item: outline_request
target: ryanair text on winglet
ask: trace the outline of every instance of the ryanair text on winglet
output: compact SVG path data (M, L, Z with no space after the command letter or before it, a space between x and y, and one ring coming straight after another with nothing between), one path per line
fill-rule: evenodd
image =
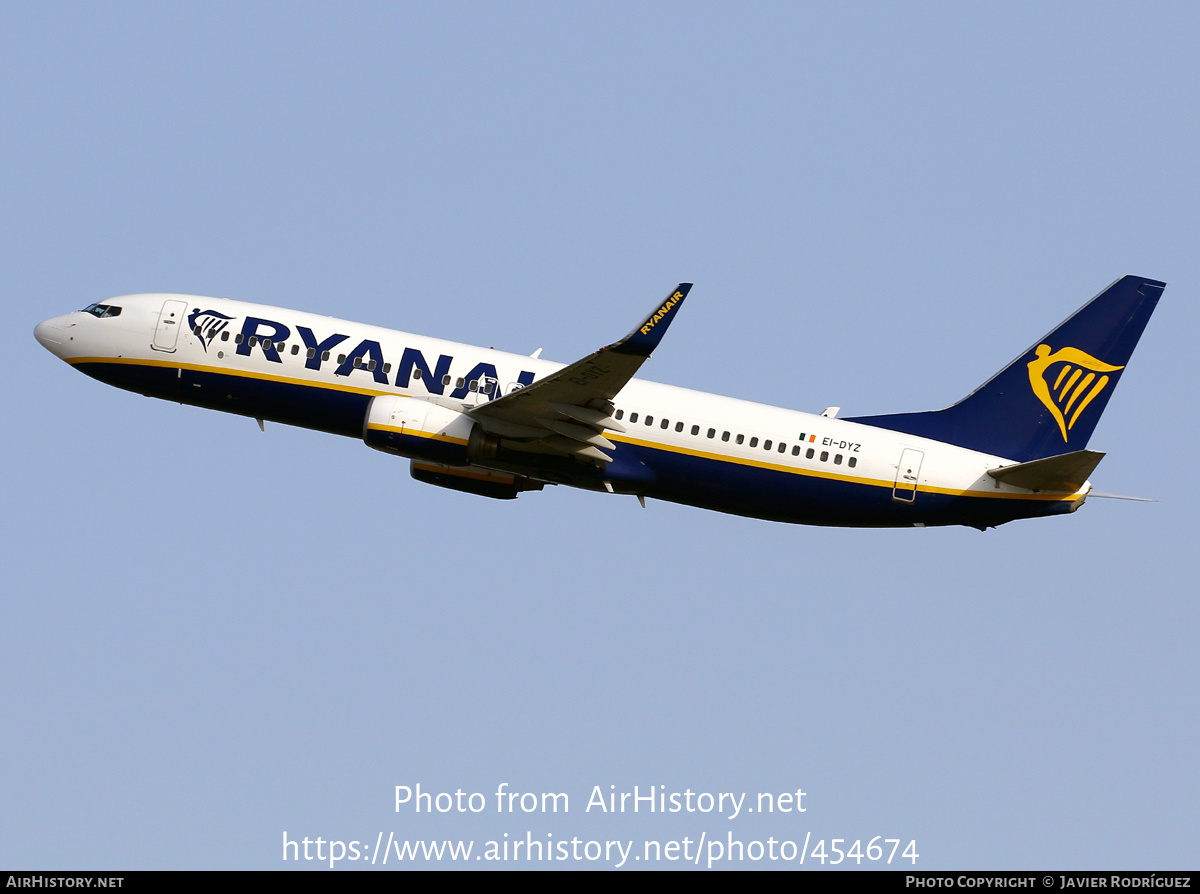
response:
M641 334L648 334L658 321L665 317L672 307L676 304L683 298L682 292L676 291L647 321L640 329Z

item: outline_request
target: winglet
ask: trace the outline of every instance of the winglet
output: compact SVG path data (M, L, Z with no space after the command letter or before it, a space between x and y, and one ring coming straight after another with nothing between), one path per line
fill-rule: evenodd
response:
M676 312L681 305L692 287L692 283L680 283L672 293L633 330L622 339L604 349L648 358L662 339Z

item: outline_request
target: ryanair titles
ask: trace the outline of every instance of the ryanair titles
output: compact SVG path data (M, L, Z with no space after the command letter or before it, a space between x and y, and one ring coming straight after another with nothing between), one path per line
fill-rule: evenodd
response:
M649 333L659 321L663 319L676 304L684 297L682 292L676 290L664 303L640 328L640 332L644 335Z
M478 362L467 372L452 380L450 372L455 357L441 353L432 365L420 350L406 346L396 367L394 380L389 380L390 363L386 363L380 342L364 338L346 353L337 355L334 375L348 377L355 372L370 374L376 384L409 389L417 379L429 394L463 400L470 392L481 391L489 400L500 396L500 384L495 364ZM293 330L285 324L268 319L248 316L235 339L237 355L248 357L257 349L270 362L283 364L280 352L293 337ZM303 353L305 368L318 372L331 359L332 352L350 339L350 335L336 333L320 339L308 326L296 326L294 334L303 346L296 353ZM533 383L533 371L519 371L515 384L523 387ZM210 342L217 334L201 326L199 337ZM206 314L197 309L192 316L199 319ZM447 396L447 389L452 383L456 386Z

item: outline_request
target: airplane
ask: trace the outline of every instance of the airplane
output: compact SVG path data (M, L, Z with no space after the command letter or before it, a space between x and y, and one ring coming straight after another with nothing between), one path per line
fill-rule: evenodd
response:
M507 499L554 484L666 501L778 522L865 527L965 525L985 530L1014 520L1075 512L1089 496L1120 496L1093 491L1088 478L1105 454L1085 448L1165 287L1164 282L1124 275L968 396L943 410L837 419L838 406L815 415L634 378L682 308L692 284L682 283L625 337L569 365L515 354L230 299L159 293L123 296L39 323L34 337L52 353L96 380L144 395L247 416L361 439L371 448L409 459L413 479L490 498Z

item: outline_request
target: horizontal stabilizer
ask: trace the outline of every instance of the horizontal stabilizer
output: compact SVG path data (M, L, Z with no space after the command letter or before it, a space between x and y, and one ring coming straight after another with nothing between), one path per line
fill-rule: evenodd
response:
M1073 452L989 470L988 475L1007 484L1036 491L1076 492L1083 485L1105 455L1101 452L1086 450Z

